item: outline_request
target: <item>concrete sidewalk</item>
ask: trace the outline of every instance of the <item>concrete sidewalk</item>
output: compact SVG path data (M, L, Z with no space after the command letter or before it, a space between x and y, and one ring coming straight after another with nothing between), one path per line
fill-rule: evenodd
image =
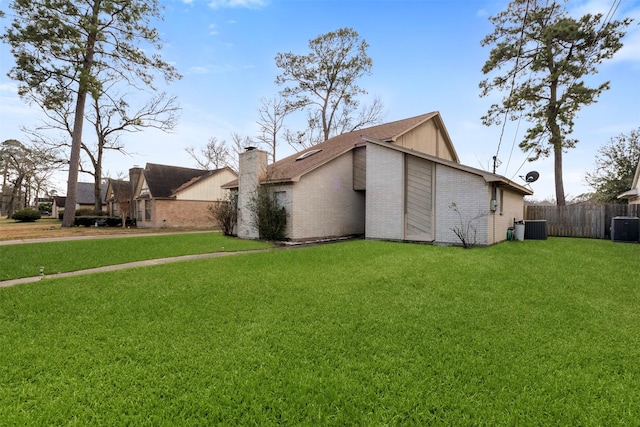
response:
M214 258L232 255L252 254L271 251L286 248L269 248L265 249L231 252L220 252L201 254L189 255L174 257L146 260L128 263L100 267L82 270L46 275L31 277L0 281L0 287L7 287L44 280L51 278L56 278L76 276L88 274L112 271L140 267L184 261L210 258Z
M0 246L23 244L38 243L83 240L100 239L123 238L127 238L151 236L161 236L166 235L187 234L215 233L219 231L198 230L200 231L163 232L161 233L142 233L98 235L74 236L60 237L38 238L19 239L0 241Z

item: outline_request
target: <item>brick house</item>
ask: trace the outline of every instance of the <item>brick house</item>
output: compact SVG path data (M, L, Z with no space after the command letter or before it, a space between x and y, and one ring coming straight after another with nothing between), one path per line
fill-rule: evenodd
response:
M501 176L460 164L459 159L439 113L434 112L340 135L267 166L267 152L254 149L241 154L239 178L222 186L238 192L238 236L257 239L257 232L251 223L246 201L258 185L271 185L279 204L287 211L287 235L291 240L300 241L362 234L367 239L427 242L437 244L459 244L460 240L451 229L471 219L477 231L476 240L477 245L488 245L506 240L508 228L513 226L514 221L523 219L524 195L531 195L532 191ZM458 211L451 209L454 203Z
M77 191L77 199L76 210L85 209L95 209L95 184L92 182L78 182ZM66 196L56 196L53 198L52 209L52 216L57 218L64 209L66 202ZM107 185L103 183L100 188L101 192L101 206L103 211L106 211L108 203L104 202L107 189Z
M207 207L224 198L225 192L220 186L238 176L231 168L226 167L212 171L149 163L143 168L135 167L129 170L130 181L110 181L106 196L110 213L120 216L127 211L130 218L134 218L138 227L150 228L212 225Z

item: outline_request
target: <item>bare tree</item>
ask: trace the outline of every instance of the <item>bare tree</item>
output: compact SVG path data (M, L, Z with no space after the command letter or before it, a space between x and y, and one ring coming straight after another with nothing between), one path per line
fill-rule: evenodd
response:
M268 146L272 158L272 162L276 162L276 151L279 141L278 136L283 127L284 120L288 112L286 107L286 103L284 99L280 97L272 98L260 98L260 106L258 110L260 119L256 122L259 126L260 132L257 139Z
M176 97L170 97L166 93L162 93L150 99L143 105L137 108L132 108L126 99L132 96L128 94L122 95L117 94L116 81L111 84L100 96L91 94L90 99L91 103L84 118L92 127L95 133L95 139L83 138L81 145L82 155L78 166L80 172L91 175L94 183L94 208L97 212L102 208L101 189L103 178L103 163L105 151L115 151L124 154L128 154L120 138L122 134L138 132L147 129L157 129L168 133L176 127L180 109ZM72 121L74 116L72 103L66 103L56 110L44 110L46 118L45 124L32 130L26 130L44 145L55 147L71 147L71 141L67 137L72 137L73 131ZM67 134L58 140L47 136L53 129ZM87 165L84 160L89 160Z
M60 167L61 163L53 150L43 149L35 145L26 145L16 140L6 140L0 144L0 162L3 172L3 192L10 190L6 211L9 218L17 210L31 204L37 200L41 191L45 188L52 173Z
M199 168L207 170L218 169L229 166L233 163L230 157L231 152L229 147L225 140L220 141L215 137L211 137L205 147L196 152L196 147L188 147L184 149L194 160Z
M248 147L252 147L256 145L256 142L252 140L252 138L248 136L243 136L236 132L231 134L232 141L232 145L231 147L233 163L232 168L237 171L239 170L238 160L241 153L245 151Z

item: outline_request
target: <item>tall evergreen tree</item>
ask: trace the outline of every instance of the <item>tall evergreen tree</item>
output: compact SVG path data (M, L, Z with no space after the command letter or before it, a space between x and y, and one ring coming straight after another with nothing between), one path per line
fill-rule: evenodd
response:
M103 82L99 76L107 70L133 86L141 84L152 87L156 74L162 74L167 81L180 77L175 68L161 59L159 52L161 48L158 32L151 25L152 19L161 19L157 0L13 0L10 7L14 12L12 25L1 38L9 44L16 63L9 73L9 77L19 82L19 93L22 97L35 102L45 110L56 110L70 102L74 105L73 112L67 193L63 227L73 226L77 199L77 187L87 95L91 94L94 99L100 99L103 89Z
M555 186L557 205L566 205L563 180L563 152L575 146L577 141L569 137L573 131L575 115L582 107L596 102L601 93L609 88L609 81L594 87L587 87L584 78L597 73L597 65L613 56L622 46L621 40L631 20L612 21L599 14L587 14L579 19L570 18L565 7L556 1L526 0L515 0L510 2L506 10L490 18L496 28L480 42L484 46L493 46L488 59L481 70L485 74L496 72L495 77L480 82L481 96L486 96L493 91L506 93L501 102L491 105L486 115L482 117L484 125L501 124L503 120L518 119L521 114L531 124L519 146L525 152L531 152L533 160L553 154Z

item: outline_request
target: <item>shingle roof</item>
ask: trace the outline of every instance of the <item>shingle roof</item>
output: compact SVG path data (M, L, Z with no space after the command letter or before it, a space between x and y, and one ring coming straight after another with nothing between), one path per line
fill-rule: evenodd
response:
M82 205L93 205L95 201L94 190L94 182L78 182L77 191L77 204ZM66 202L66 196L55 196L54 199L57 207L61 208L65 206ZM106 195L107 188L107 184L103 183L101 186L101 203L105 204L104 200Z
M210 171L199 169L195 169L157 164L147 163L143 172L145 180L149 188L151 195L155 198L169 197L181 186L194 178L207 174Z
M94 190L94 182L78 182L77 193L77 203L81 205L93 205L95 201ZM107 185L103 183L101 186L101 203L104 203L104 201L107 189Z
M113 193L113 195L116 201L127 201L131 199L131 188L130 181L116 180L109 180L109 185L110 183Z
M375 126L339 135L328 140L273 163L267 167L266 176L261 179L265 182L283 182L296 181L303 175L319 167L342 154L351 150L359 144L364 143L363 137L390 142L419 125L439 115L438 111ZM224 185L223 188L234 188L238 186L238 179ZM300 160L295 160L313 150L321 150Z

